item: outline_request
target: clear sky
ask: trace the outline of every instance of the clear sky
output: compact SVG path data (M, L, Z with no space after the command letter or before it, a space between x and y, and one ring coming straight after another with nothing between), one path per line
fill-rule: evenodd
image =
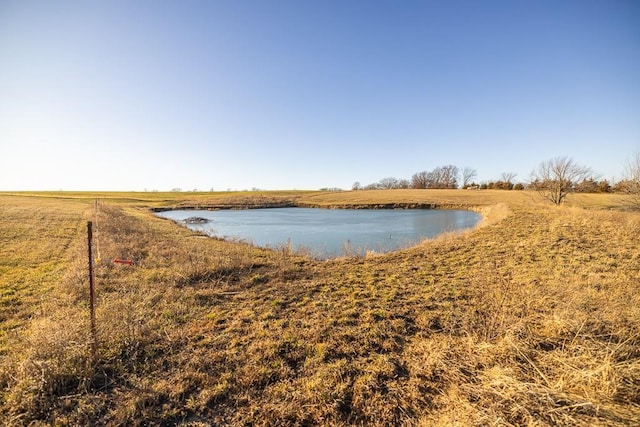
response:
M610 179L620 179L625 159L640 148L640 0L378 1L324 0L138 1L0 1L0 190L186 190L350 188L356 180L365 185L386 177L409 178L414 173L446 164L475 167L480 181L498 179L503 172L517 172L516 180L526 180L539 162L564 154Z

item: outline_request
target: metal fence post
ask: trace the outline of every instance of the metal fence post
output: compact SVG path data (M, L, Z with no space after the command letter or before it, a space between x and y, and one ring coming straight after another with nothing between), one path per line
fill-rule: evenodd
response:
M92 338L91 347L92 362L95 363L97 351L97 337L96 330L95 307L95 294L93 260L92 240L93 240L92 222L88 221L87 225L88 239L88 255L89 277L89 300L90 316L91 340Z

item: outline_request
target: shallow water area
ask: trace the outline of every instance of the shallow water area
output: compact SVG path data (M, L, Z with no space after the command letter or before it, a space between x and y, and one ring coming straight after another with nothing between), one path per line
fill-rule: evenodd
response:
M443 233L473 227L479 222L482 216L474 212L462 210L378 209L271 208L263 209L206 211L202 210L177 210L161 212L157 216L171 219L194 230L203 232L211 236L246 241L258 246L276 248L289 245L295 250L302 250L314 258L325 259L345 255L365 255L368 251L387 252L414 245L426 238L430 238ZM195 217L208 220L208 222L195 223L187 220Z

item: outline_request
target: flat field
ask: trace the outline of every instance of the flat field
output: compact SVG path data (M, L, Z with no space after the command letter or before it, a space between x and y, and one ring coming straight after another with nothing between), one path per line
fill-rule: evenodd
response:
M619 426L640 424L640 213L624 211L624 197L612 195L570 195L566 206L554 207L530 192L443 190L390 190L346 192L178 193L0 193L0 425L332 425L588 425ZM191 206L214 208L289 204L324 207L401 206L463 207L483 212L484 221L470 232L448 234L396 253L315 261L284 247L270 250L204 237L154 216L151 209ZM90 219L95 224L96 325L97 354L92 355L88 303L86 224ZM134 259L134 266L112 264L114 258Z

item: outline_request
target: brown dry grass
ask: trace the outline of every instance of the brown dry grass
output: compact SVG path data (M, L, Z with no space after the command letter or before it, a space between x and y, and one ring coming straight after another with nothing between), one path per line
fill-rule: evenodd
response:
M450 234L392 254L318 262L296 255L284 246L275 252L198 236L144 210L114 201L102 202L98 224L102 262L97 265L99 361L90 364L86 288L86 249L82 237L86 219L93 219L91 201L0 197L2 237L25 252L18 256L3 248L2 290L13 289L12 300L21 303L16 315L5 316L1 324L13 331L0 367L0 422L5 424L214 425L634 425L640 420L640 242L640 216L636 213L600 210L617 206L616 198L573 199L588 207L551 207L522 192L391 192L386 200L381 192L307 194L297 201L312 204L434 203L438 205L481 207L487 218L483 226L461 235ZM38 224L38 217L25 214L37 205L50 224L67 224L58 231L61 240L46 238L38 251L25 243L52 232L45 227L24 237L15 230ZM105 261L117 257L134 258L135 267L116 266ZM36 270L15 286L23 275L12 266L25 268L29 259ZM50 276L45 254L54 252L56 275Z
M20 326L38 311L43 296L55 286L66 268L71 244L79 237L82 215L87 206L71 202L63 204L56 200L43 200L28 198L0 198L0 308L0 356L7 351L7 344L13 331Z

